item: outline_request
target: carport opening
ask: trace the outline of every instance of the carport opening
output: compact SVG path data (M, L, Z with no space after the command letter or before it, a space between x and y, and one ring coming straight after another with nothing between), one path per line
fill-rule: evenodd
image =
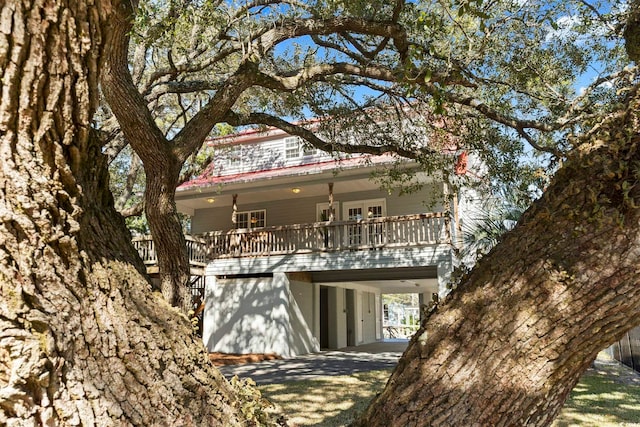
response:
M398 294L382 294L382 302L383 336L384 340L409 339L418 330L420 322L420 298L418 293L402 293Z

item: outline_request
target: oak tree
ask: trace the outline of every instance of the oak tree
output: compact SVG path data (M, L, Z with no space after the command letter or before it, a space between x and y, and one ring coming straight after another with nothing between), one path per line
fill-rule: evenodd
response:
M92 114L99 102L98 87L110 25L117 9L129 7L118 1L10 1L0 4L0 74L2 78L0 116L0 424L9 426L222 425L246 425L251 422L242 410L243 406L221 374L211 366L201 344L196 342L187 319L168 305L159 293L153 291L121 216L115 211L101 141L92 125Z
M111 155L128 142L142 161L146 186L144 201L149 228L156 243L163 293L174 305L187 307L185 287L190 272L173 192L182 181L186 165L220 124L274 126L303 138L317 148L336 153L362 152L375 154L390 152L417 160L429 173L452 169L444 150L473 150L491 168L489 177L514 182L514 176L532 177L536 168L522 162L525 153L539 152L541 160L556 165L572 148L564 137L603 115L615 90L610 83L630 72L623 70L620 38L615 27L624 15L624 9L581 2L558 2L553 5L521 2L443 1L430 2L384 1L313 1L199 2L174 0L165 2L141 2L138 8L121 12L114 27L103 79L103 92L116 121L108 120L109 138L116 136L106 150ZM574 82L589 72L593 81L578 94ZM310 127L303 124L310 115L324 119Z

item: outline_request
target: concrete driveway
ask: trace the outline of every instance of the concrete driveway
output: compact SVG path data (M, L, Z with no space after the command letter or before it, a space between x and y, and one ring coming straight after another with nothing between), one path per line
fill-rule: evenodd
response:
M309 354L290 359L274 360L248 364L222 366L218 368L228 379L236 375L241 378L251 378L258 384L270 384L311 379L316 377L346 375L356 372L393 368L397 363L399 358L409 342L404 339L367 344L360 346Z

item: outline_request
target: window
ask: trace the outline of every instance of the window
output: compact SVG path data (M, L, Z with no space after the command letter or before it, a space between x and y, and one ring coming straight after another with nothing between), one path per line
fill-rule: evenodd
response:
M230 167L235 168L240 168L242 165L242 146L234 146L229 149L227 156L228 154L228 163Z
M378 218L383 216L382 210L383 206L379 204L375 204L367 207L367 217L370 218Z
M266 210L256 210L254 211L250 211L238 212L236 216L236 228L240 229L257 228L266 227Z
M303 146L303 156L306 157L315 156L317 153L317 149L311 145L307 143L304 143Z
M295 159L300 157L300 143L299 138L295 137L289 137L285 139L285 159Z
M371 200L367 200L348 202L343 203L343 217L348 220L371 219L386 216L386 199L373 199Z

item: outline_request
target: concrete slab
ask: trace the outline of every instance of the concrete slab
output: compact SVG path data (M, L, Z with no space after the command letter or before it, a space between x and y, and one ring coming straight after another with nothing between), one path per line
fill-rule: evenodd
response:
M228 379L236 375L241 378L251 378L258 384L270 384L311 379L326 376L349 375L356 372L393 368L407 346L408 340L396 340L389 342L380 342L341 349L309 354L290 359L278 360L273 360L250 364L223 366L218 368Z

